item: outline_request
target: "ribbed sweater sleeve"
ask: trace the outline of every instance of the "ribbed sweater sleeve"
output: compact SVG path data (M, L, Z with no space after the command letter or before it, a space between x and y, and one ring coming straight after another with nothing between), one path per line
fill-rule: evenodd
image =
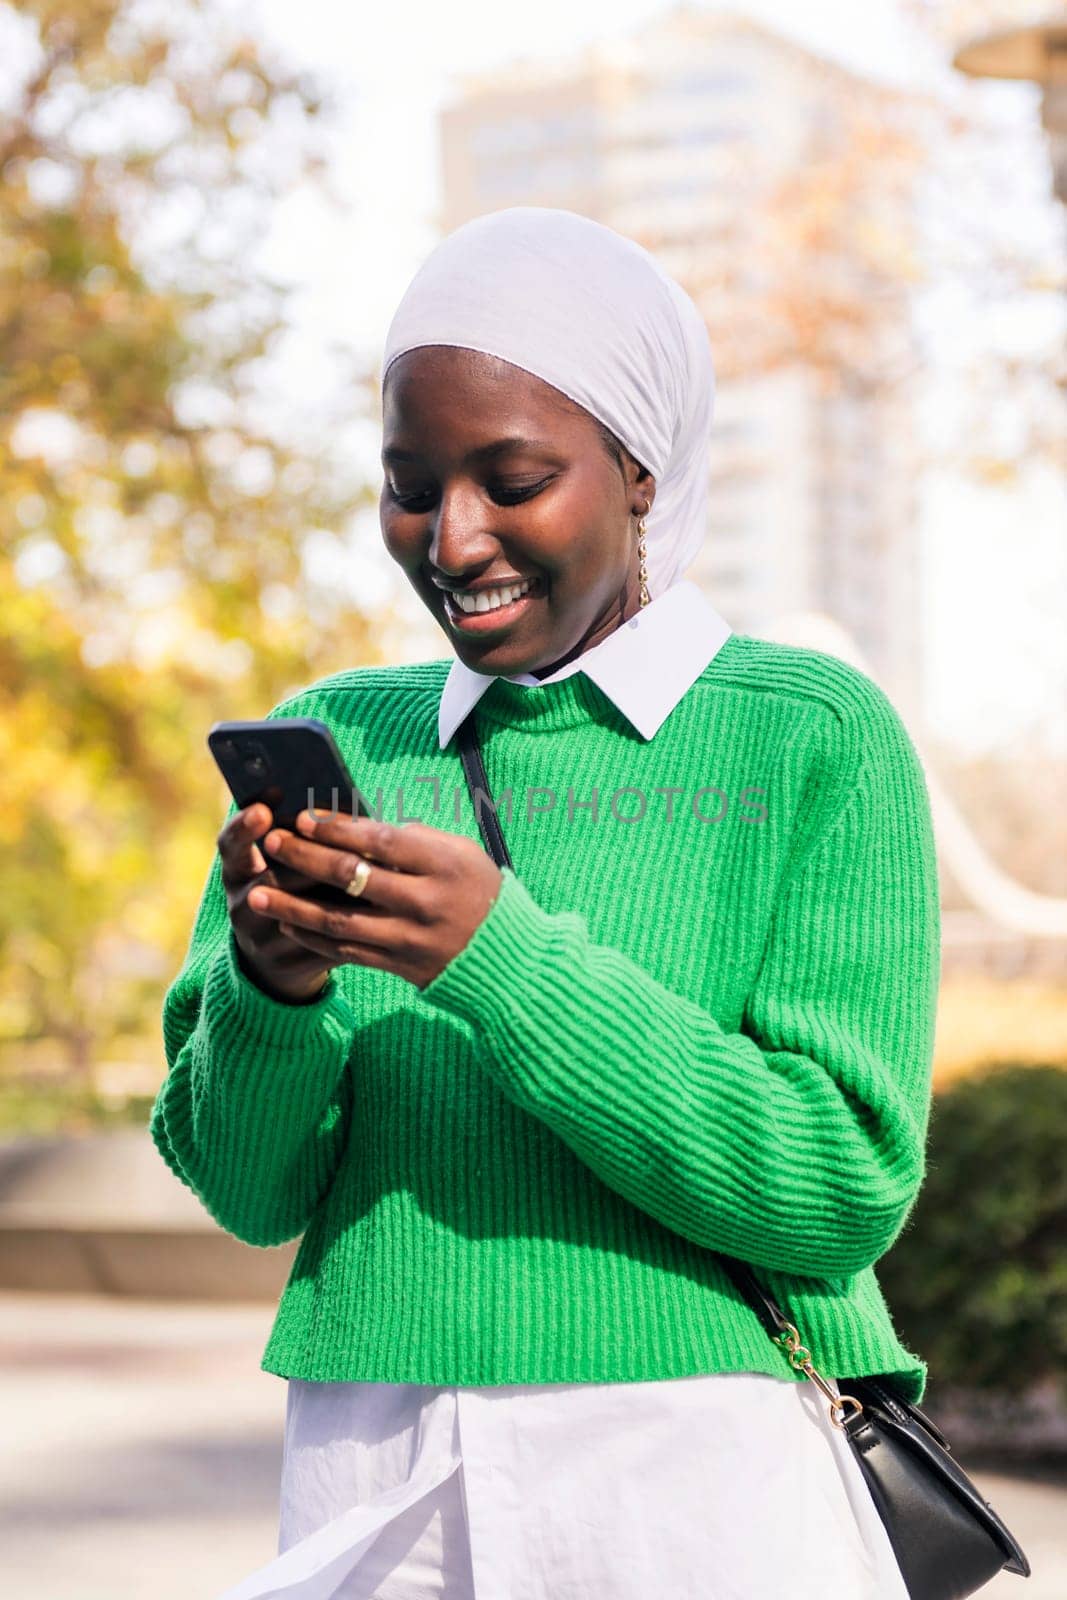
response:
M780 882L761 964L737 1032L726 1032L706 1009L666 987L627 954L592 940L584 916L570 911L545 912L508 868L493 906L464 949L422 991L423 999L470 1022L483 1069L517 1105L542 1120L610 1187L681 1236L767 1268L825 1278L855 1273L877 1261L901 1231L923 1178L940 943L937 867L928 794L917 753L891 702L875 687L834 715L833 745L812 827L797 839Z
M215 852L185 960L164 998L162 1025L168 1072L151 1111L150 1132L163 1158L223 1228L251 1245L273 1246L302 1233L331 1180L343 1151L351 1107L351 1082L346 1066L354 1035L354 1020L333 971L321 995L309 1004L290 1004L267 995L242 971L228 915L219 854Z

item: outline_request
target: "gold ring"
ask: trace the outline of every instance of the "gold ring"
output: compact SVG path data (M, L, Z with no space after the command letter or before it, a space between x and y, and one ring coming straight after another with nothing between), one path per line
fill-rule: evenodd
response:
M362 895L366 887L371 871L371 865L366 860L358 860L352 879L345 887L345 893L355 898Z

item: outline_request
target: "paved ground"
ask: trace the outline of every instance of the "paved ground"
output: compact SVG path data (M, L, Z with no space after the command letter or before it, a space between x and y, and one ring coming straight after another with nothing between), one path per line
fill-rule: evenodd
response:
M278 1478L286 1390L284 1381L257 1368L273 1311L271 1307L176 1306L140 1301L10 1293L0 1296L0 1412L7 1420L8 1447L0 1455L0 1540L5 1600L208 1600L275 1553Z
M177 1306L143 1301L0 1293L0 1412L8 1425L0 1465L0 1542L5 1600L208 1600L275 1553L277 1492L285 1401L285 1381L259 1371L258 1363L273 1314L272 1306ZM1057 1482L974 1473L976 1480L1029 1552L1035 1573L1026 1584L1005 1574L981 1592L995 1600L1061 1600L1067 1592L1067 1473Z

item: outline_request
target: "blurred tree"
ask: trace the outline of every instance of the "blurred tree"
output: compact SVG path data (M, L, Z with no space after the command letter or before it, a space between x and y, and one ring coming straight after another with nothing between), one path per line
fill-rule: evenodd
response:
M372 497L334 450L291 441L270 414L265 373L286 327L286 292L254 265L274 200L298 182L322 178L315 123L327 108L311 82L270 62L221 8L191 0L26 0L0 9L7 86L0 113L0 753L6 779L1 831L6 882L0 900L0 1042L53 1041L73 1069L87 1069L101 1040L155 1029L161 986L183 951L213 838L226 811L224 791L203 746L207 725L218 716L260 715L289 689L348 662L374 659L372 628L335 583L314 582L304 557L312 539L345 562L343 536L351 514ZM373 384L353 366L337 420L316 396L321 439L368 407Z
M908 295L919 272L913 194L923 152L914 128L912 100L880 88L873 104L864 96L862 82L836 67L805 56L805 69L831 80L817 112L807 119L802 147L785 169L776 146L745 144L718 156L717 182L708 188L706 227L698 219L681 249L654 219L642 230L641 243L666 254L707 319L718 374L723 380L754 379L790 366L805 369L825 392L869 393L914 374L918 364L907 313ZM721 189L745 198L724 214Z
M980 481L1004 484L1037 461L1063 466L1064 345L1058 313L1065 284L1061 220L1045 191L1028 198L1018 183L1019 165L1043 159L1036 104L1032 128L1014 135L986 109L972 82L945 71L945 81L919 90L870 85L835 66L807 59L829 86L785 175L775 146L741 148L708 190L706 222L689 220L684 243L653 217L640 233L641 242L668 260L704 313L722 380L747 380L792 367L811 376L822 391L861 401L891 396L919 412L929 372L936 368L942 388L911 465L954 469ZM723 212L721 189L726 185L745 200ZM940 313L944 295L955 322Z
M1040 90L1031 82L975 79L949 66L957 48L978 37L1052 18L1056 8L1035 6L1034 0L903 0L904 11L932 41L945 64L945 83L931 147L927 205L931 221L932 273L966 299L970 320L979 336L960 338L955 363L958 398L950 438L970 475L982 482L1010 485L1033 466L1050 466L1061 478L1067 461L1064 405L1067 392L1067 343L1064 338L1067 283L1066 214L1054 201L1050 144L1042 123Z

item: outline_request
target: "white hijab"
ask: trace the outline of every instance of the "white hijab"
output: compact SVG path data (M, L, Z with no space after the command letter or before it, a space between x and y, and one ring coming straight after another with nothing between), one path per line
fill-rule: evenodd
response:
M402 353L422 345L452 345L492 354L528 371L571 398L605 424L657 481L654 506L646 522L648 585L652 600L682 577L703 544L708 529L709 451L715 380L707 329L691 298L641 245L590 218L563 209L519 205L479 216L445 236L413 277L395 312L386 337L381 377Z

